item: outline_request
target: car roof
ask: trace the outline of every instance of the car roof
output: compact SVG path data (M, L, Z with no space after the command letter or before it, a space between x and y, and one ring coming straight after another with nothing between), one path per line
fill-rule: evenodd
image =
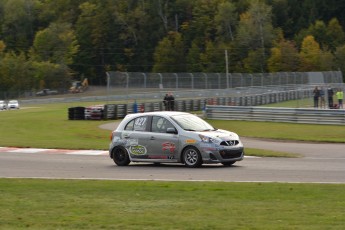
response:
M175 111L157 111L153 112L137 113L129 114L126 116L131 117L135 117L145 115L152 116L156 115L165 116L184 115L190 114L190 113Z

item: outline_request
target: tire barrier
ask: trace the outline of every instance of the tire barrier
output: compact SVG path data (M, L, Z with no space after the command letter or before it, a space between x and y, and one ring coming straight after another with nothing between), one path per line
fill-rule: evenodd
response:
M85 110L85 120L102 120L104 116L103 117L104 111L104 105L96 105L98 106L94 106L86 107Z
M71 120L84 120L85 112L85 107L70 107L72 108L68 108L68 119Z
M190 110L195 111L200 111L201 110L201 106L200 101L199 99L196 99L192 100L192 109Z
M294 100L304 98L311 98L313 93L309 90L300 90L298 91L274 92L255 95L245 95L234 97L218 97L194 99L175 100L174 107L174 111L184 111L188 112L205 110L206 105L235 106L255 106L281 102L290 100ZM162 101L140 103L134 102L135 103L121 104L108 104L100 106L82 107L74 107L68 109L68 118L71 120L80 120L84 119L91 120L98 120L102 119L107 120L123 119L127 114L134 113L144 112L163 111L165 108Z
M117 105L113 104L107 104L104 106L104 110L103 117L105 120L112 120L116 118L116 116L117 112L116 114Z

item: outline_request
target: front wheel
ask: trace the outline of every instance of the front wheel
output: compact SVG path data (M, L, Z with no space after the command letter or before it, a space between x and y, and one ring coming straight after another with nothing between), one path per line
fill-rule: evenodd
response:
M187 147L183 152L183 160L186 166L191 168L200 167L202 163L202 160L200 152L196 148L191 146L192 147Z
M130 162L129 156L127 150L121 147L117 147L112 150L113 155L113 160L116 165L121 166L127 166Z

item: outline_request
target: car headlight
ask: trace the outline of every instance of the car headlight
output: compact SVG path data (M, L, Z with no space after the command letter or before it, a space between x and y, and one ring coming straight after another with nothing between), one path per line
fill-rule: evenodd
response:
M218 139L216 139L206 136L199 134L199 136L202 142L207 143L214 143L216 144L220 142Z

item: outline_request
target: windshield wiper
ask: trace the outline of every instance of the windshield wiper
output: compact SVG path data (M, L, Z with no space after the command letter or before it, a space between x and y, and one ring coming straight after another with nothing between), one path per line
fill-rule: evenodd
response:
M183 130L190 131L195 131L197 130L191 129L185 129Z

